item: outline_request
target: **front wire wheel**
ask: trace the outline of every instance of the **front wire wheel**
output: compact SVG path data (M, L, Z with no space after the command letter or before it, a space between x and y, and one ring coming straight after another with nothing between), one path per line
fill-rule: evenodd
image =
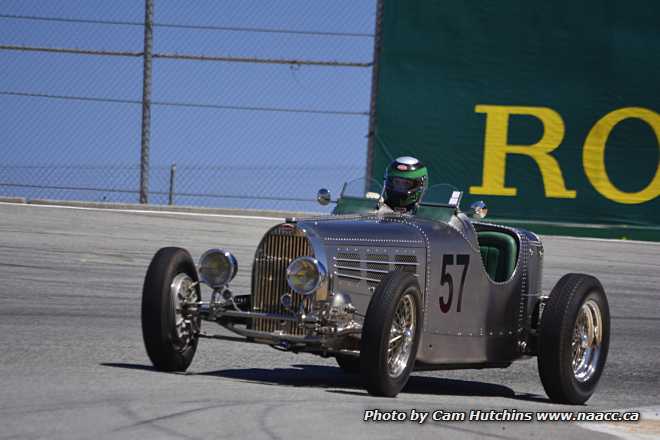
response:
M170 286L170 292L172 299L172 312L174 316L174 333L173 343L179 352L183 352L194 344L197 337L199 336L201 320L198 310L200 299L198 285L187 273L179 273L174 278Z
M173 247L159 249L152 260L146 273L143 290L141 315L143 336L147 353L155 368L161 371L185 371L192 361L197 347L200 330L201 319L199 315L199 306L201 299L201 294L197 272L191 256L185 249Z
M410 357L414 336L416 329L416 315L415 300L411 294L407 294L402 296L397 306L390 331L389 338L387 358L388 374L393 378L399 377L406 367Z
M415 363L422 325L422 294L416 278L412 274L401 271L395 271L388 274L381 280L370 301L365 317L362 333L360 356L362 377L368 391L371 395L394 397L405 387Z

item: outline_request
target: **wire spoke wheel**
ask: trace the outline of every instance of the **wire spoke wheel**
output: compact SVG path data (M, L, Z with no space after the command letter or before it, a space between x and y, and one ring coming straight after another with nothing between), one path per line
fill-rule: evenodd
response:
M198 335L200 326L199 324L198 301L196 284L190 276L185 273L179 273L174 278L170 286L170 293L172 297L173 314L175 322L175 337L174 344L177 349L182 352L189 348Z
M200 311L201 295L197 272L191 256L185 249L174 247L167 247L159 250L154 256L147 271L143 288L141 317L143 337L147 353L155 368L161 371L185 371L191 363L197 348L201 325Z
M387 352L387 364L388 374L392 377L399 377L406 367L411 353L411 349L416 328L416 311L414 303L414 299L411 294L406 294L400 299L395 312L389 335L389 342Z
M600 309L597 303L592 300L588 300L581 307L577 317L571 343L572 355L572 369L576 380L580 382L586 382L591 378L596 370L601 349L602 335L602 319Z
M360 365L363 380L369 393L376 396L394 397L404 388L414 368L420 339L420 331L423 327L423 297L416 277L408 272L400 271L392 271L383 278L371 298L365 317L360 344Z
M553 402L576 405L585 403L594 392L602 374L608 355L610 332L610 319L609 306L603 286L595 277L584 274L569 273L563 276L557 283L546 300L542 313L538 341L538 369L544 389Z

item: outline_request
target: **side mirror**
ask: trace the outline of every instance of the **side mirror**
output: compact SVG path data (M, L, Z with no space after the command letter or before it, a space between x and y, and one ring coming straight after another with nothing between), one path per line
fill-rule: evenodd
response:
M488 210L487 206L486 206L485 202L480 200L475 202L470 205L470 209L469 213L470 217L480 219L486 217Z
M318 191L317 196L317 200L320 205L324 206L328 205L331 201L331 196L330 191L324 188L323 188Z

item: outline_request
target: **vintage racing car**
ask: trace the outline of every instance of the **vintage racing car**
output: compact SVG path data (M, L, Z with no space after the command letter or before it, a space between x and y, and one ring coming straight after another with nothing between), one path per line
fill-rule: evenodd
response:
M300 219L291 218L267 231L256 250L252 266L252 291L235 293L229 286L239 267L234 256L226 250L210 249L201 256L197 266L186 249L169 247L158 250L147 271L142 298L142 329L147 352L156 370L183 371L190 365L197 347L202 321L213 321L252 342L266 344L278 349L335 357L340 367L348 373L361 373L367 392L382 396L397 396L414 370L485 368L507 368L513 361L537 355L541 383L552 401L574 404L584 403L593 393L601 375L608 352L610 323L608 303L601 283L591 275L570 273L561 278L547 297L542 294L543 246L538 236L530 231L484 222L485 204L476 201L466 213L459 209L462 193L446 183L429 188L414 215L377 211L382 201L378 182L361 179L346 183L331 215ZM319 190L318 199L322 205L331 202L328 190ZM203 302L200 282L212 289L209 300Z

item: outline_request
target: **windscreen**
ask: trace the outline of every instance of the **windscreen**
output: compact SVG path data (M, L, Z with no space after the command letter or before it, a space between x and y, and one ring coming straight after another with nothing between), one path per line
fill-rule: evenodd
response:
M463 193L453 185L445 183L440 183L432 186L426 190L421 201L421 205L432 206L459 207L460 201Z

